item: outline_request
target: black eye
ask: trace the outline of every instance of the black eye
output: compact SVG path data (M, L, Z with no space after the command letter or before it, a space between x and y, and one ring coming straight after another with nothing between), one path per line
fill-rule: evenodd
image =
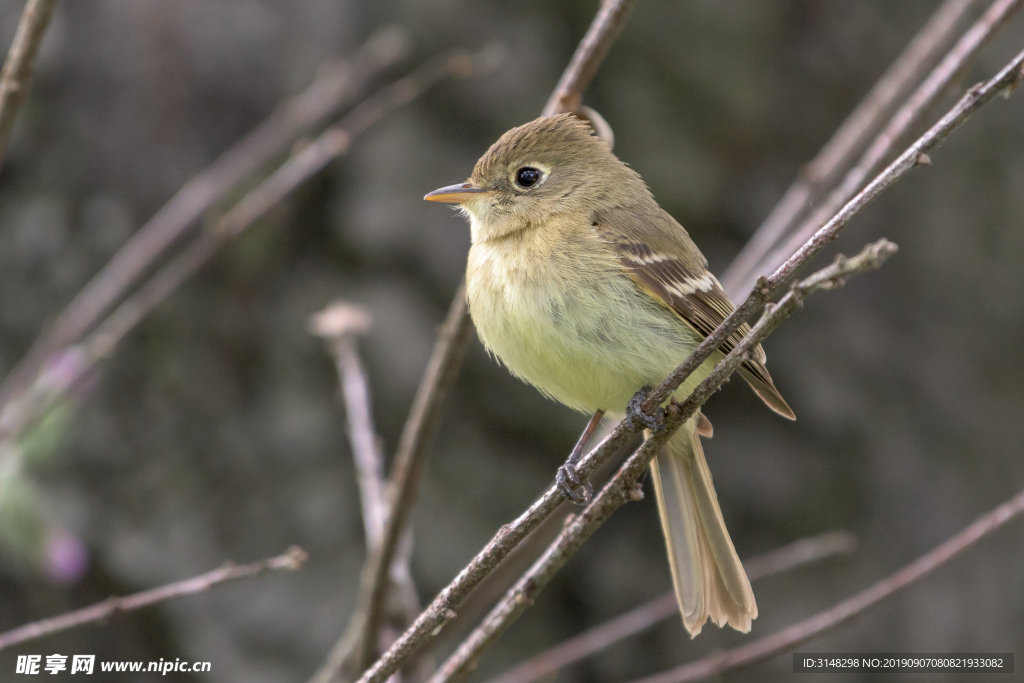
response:
M538 169L530 167L523 167L516 172L516 182L520 187L527 188L533 186L540 180L542 173Z

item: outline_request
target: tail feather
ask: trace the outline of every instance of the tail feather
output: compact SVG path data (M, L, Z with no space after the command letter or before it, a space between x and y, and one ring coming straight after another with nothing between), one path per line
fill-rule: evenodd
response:
M723 519L697 432L698 417L694 416L676 435L652 463L653 479L676 594L685 627L692 636L697 636L708 617L719 626L727 624L742 632L748 632L757 613L756 603L748 579L730 538Z

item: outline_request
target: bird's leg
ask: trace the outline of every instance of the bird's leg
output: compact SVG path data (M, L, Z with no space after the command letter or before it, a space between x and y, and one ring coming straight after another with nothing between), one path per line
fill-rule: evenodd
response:
M645 428L651 430L652 433L656 433L662 430L665 426L665 412L663 408L659 406L653 416L645 414L642 409L642 405L652 390L650 386L646 386L641 389L632 397L627 405L626 418L634 428Z
M581 481L577 472L576 468L582 458L583 450L599 423L604 414L605 410L597 410L577 442L567 460L558 470L556 476L556 483L561 493L577 505L585 505L593 495L593 488L589 481ZM576 492L576 488L582 485L583 492Z

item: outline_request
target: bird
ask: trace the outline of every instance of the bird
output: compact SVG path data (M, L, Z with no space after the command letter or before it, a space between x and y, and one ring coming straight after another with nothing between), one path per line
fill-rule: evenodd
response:
M645 416L636 409L651 386L661 383L735 308L685 229L659 205L639 173L618 158L586 121L570 113L542 117L506 132L480 157L467 181L432 191L424 199L454 204L469 219L471 236L466 275L467 306L481 342L512 374L536 387L542 394L594 417L573 453L577 462L584 442L604 414L640 416L649 433L659 428L657 416ZM699 437L711 435L710 422L698 412L684 423L650 465L675 593L685 629L694 638L708 621L746 633L759 613L750 583L727 530ZM770 409L789 419L796 418L767 371L765 353L759 345L744 361L738 372ZM750 329L744 324L676 390L674 397L683 400ZM581 494L572 456L558 473L559 486L575 501L584 503L591 489Z

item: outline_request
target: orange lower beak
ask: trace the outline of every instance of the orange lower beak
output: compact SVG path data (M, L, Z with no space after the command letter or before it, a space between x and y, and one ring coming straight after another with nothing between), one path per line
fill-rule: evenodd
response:
M452 185L438 189L425 195L424 199L428 201L451 203L464 203L482 195L490 194L489 190L477 186L468 182L459 184Z

